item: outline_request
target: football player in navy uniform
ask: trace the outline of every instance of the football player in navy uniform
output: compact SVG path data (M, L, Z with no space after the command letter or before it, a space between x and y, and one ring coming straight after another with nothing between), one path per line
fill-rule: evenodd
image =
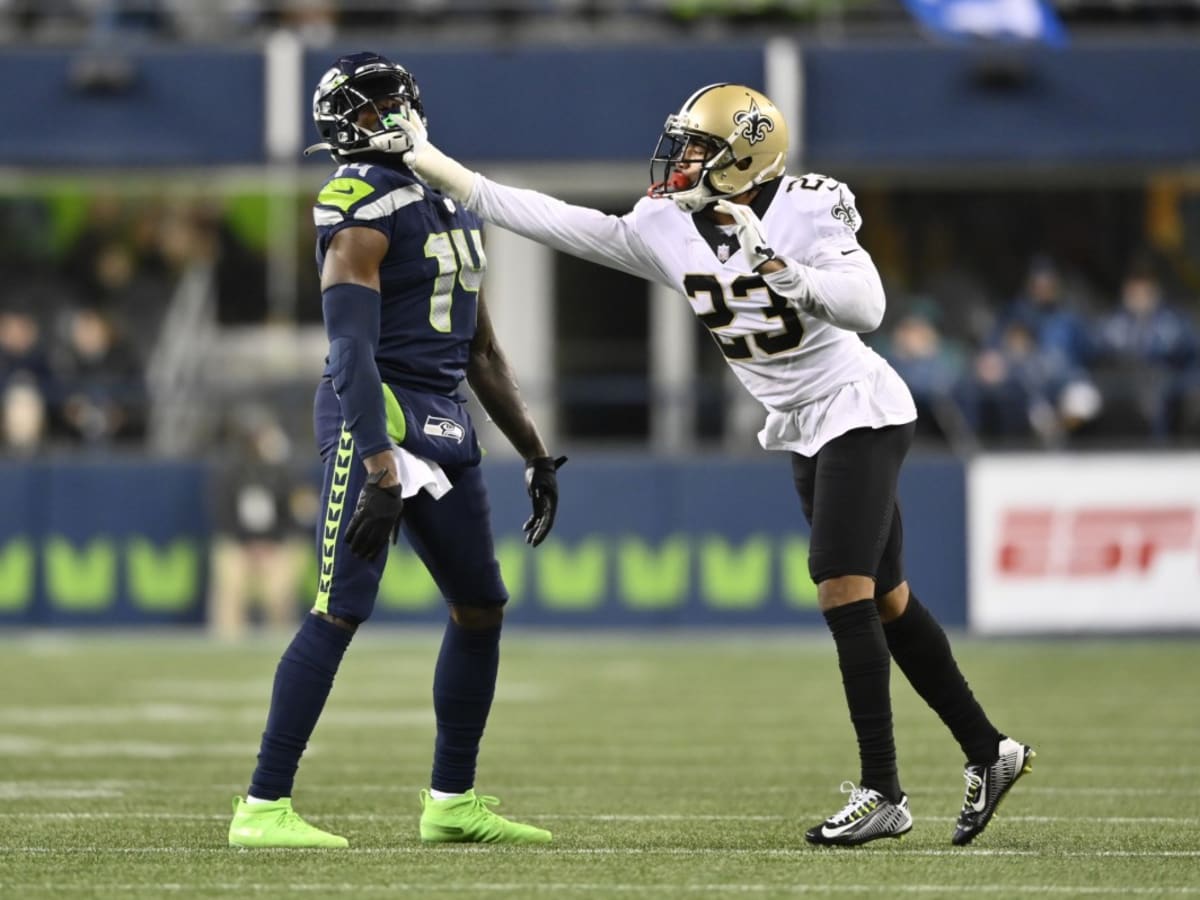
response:
M339 165L320 190L313 209L329 356L315 399L314 425L325 474L318 539L319 583L316 603L279 663L257 763L246 798L235 798L228 843L241 847L346 847L348 840L309 825L291 807L292 788L299 761L324 706L338 666L357 628L371 615L388 550L401 528L449 604L449 616L434 674L433 691L437 728L430 790L421 792L420 837L427 842L545 843L551 840L549 831L507 820L490 809L499 801L474 792L476 760L496 685L502 616L508 597L495 556L477 438L458 386L464 377L487 412L524 459L533 512L525 526L526 540L536 547L552 529L557 506L556 470L566 459L549 456L497 341L480 288L486 264L479 217L418 179L402 160L397 120L423 120L418 85L404 68L370 52L341 57L319 80L312 111L324 148Z
M857 335L879 327L886 301L877 270L856 236L861 220L849 187L817 173L787 177L788 123L768 97L744 85L716 84L700 88L668 119L653 159L650 193L623 217L566 204L538 192L508 188L464 168L432 146L418 118L401 124L413 146L407 158L415 172L491 222L562 251L670 286L685 296L739 379L767 411L761 446L790 454L794 482L811 529L809 567L837 652L845 693L859 747L860 777L843 808L805 833L811 844L851 846L907 833L913 822L898 776L889 683L892 658L957 739L966 757L966 794L951 841L966 845L985 828L1000 800L1030 764L1034 751L996 730L971 692L951 652L944 630L911 590L903 574L901 516L895 499L898 473L912 441L916 412L906 384Z

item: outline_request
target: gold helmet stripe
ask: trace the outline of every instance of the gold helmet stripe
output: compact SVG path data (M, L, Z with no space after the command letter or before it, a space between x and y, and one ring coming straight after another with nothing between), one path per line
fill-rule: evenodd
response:
M733 85L727 82L725 83L716 83L705 86L699 89L685 101L680 110L681 113L688 111L703 95L712 90L718 88Z

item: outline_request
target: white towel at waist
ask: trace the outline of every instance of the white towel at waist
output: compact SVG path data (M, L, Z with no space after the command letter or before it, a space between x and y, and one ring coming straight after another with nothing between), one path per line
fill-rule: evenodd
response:
M398 465L403 499L415 496L420 490L425 490L435 499L439 499L452 489L452 485L439 464L416 455L400 447L393 447L393 453Z

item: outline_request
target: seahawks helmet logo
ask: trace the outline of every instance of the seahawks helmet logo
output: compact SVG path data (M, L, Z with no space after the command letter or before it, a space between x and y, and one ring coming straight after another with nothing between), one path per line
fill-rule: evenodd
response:
M766 139L769 133L775 130L775 124L771 118L761 112L755 99L751 97L750 109L738 111L733 117L733 122L739 129L739 136L744 137L752 146Z

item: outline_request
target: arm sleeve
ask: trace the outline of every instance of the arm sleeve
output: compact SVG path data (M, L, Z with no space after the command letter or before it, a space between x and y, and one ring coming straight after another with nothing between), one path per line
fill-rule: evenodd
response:
M391 442L388 436L382 383L375 360L375 352L379 342L381 297L377 291L358 284L338 284L325 289L322 295L325 326L330 343L329 364L334 391L338 398L344 422L351 433L359 457L364 458L391 448Z
M805 264L781 258L785 265L783 270L763 275L764 279L773 291L791 302L804 312L840 328L860 333L874 331L882 323L886 302L881 280L869 255L854 240L842 240L834 242L821 242L808 256Z
M621 217L606 214L594 209L572 205L536 191L509 187L477 175L466 205L488 221L557 250L643 278L670 284L637 230L635 219L636 211Z

